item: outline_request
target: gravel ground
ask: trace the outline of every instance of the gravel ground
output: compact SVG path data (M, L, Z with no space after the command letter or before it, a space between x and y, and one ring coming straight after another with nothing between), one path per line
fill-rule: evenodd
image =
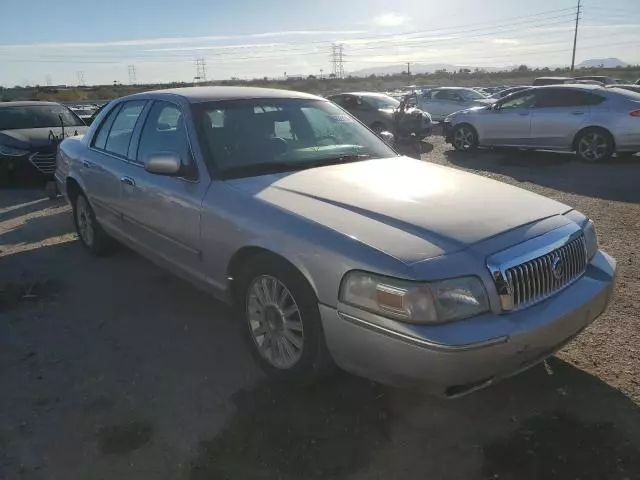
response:
M73 232L69 209L62 201L48 202L38 190L0 190L0 479L347 479L420 478L474 480L495 479L639 479L640 471L640 348L637 320L640 309L640 261L635 248L640 230L640 159L596 165L579 164L569 155L520 152L457 154L435 137L425 160L473 171L562 201L588 214L597 224L601 246L618 259L619 275L614 302L603 316L547 364L490 388L456 401L436 400L417 390L390 389L342 373L316 384L275 388L259 372L244 349L236 323L222 305L126 249L104 260L91 258L81 248Z

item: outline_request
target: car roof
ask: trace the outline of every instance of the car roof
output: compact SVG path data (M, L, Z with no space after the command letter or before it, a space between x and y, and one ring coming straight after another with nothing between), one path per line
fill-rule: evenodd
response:
M268 99L280 98L281 99L321 99L321 97L305 93L286 90L251 87L221 86L203 86L201 87L189 87L170 89L157 90L131 95L125 98L131 98L147 96L155 96L160 97L166 95L170 95L179 96L191 103L198 103L222 100L257 99L263 98Z
M0 102L0 108L5 107L20 107L24 106L45 105L61 105L57 102L41 101L11 101L9 102Z
M586 84L573 84L570 83L566 84L554 84L529 87L535 89L556 89L560 88L565 89L583 90L592 91L596 91L600 90L603 91L607 89L602 85Z
M340 95L350 95L367 97L383 97L387 98L391 97L388 94L380 92L345 92Z
M571 80L575 79L573 77L555 76L544 76L542 77L538 77L534 80Z
M473 88L469 87L459 87L451 86L447 86L445 87L438 87L431 89L434 90L474 90ZM483 87L481 88L485 88L487 87Z

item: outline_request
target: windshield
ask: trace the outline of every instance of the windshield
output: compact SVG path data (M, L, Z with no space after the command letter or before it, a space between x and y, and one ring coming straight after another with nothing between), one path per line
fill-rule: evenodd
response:
M50 104L52 105L45 104L41 105L36 105L0 107L0 130L26 129L35 128L47 128L58 127L61 125L60 116L62 117L65 127L72 126L84 126L83 121L67 108L60 105Z
M378 137L349 115L329 101L310 99L248 99L246 100L223 101L195 104L193 108L200 140L208 161L226 178L295 170L343 162L395 156L395 152Z
M479 92L471 89L467 89L463 90L458 90L458 93L462 96L464 100L474 100L487 98L486 96Z
M375 109L396 109L400 105L400 101L397 100L389 96L382 95L378 96L363 96L364 100L371 104Z

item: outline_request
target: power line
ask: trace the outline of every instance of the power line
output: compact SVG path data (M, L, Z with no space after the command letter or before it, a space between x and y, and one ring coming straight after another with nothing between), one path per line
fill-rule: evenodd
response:
M386 38L398 37L411 35L443 33L455 34L458 29L462 33L467 34L471 32L476 32L490 30L486 35L492 35L506 33L513 31L521 31L521 27L513 28L516 25L520 25L563 18L574 18L573 13L566 13L560 16L556 15L548 18L538 18L527 20L520 19L543 15L553 12L565 11L570 9L561 9L548 12L543 12L522 17L517 17L520 21L502 25L495 25L496 22L488 22L493 25L469 30L463 26L451 27L443 29L420 30L414 31L390 34L360 37L354 37L346 41L363 40L382 41ZM296 45L289 45L268 50L270 52L284 51L289 52L295 50L304 49L308 49L307 45L322 44L326 44L330 42L324 40L315 42L308 42L304 45L300 46ZM216 56L230 55L236 56L237 52L218 52ZM87 55L96 58L95 52L84 56L78 56L85 59ZM102 56L102 58L115 58L122 59L121 55L111 57ZM191 56L193 51L185 51L184 56ZM531 27L546 26L551 24L545 23L540 25L534 25ZM168 56L164 55L162 57L152 56L147 58L165 58ZM475 26L480 25L477 23L468 26ZM503 28L507 28L507 30L495 30ZM71 58L71 56L61 57L64 58ZM500 20L499 24L506 20ZM565 23L563 21L556 23ZM172 56L176 56L175 52Z

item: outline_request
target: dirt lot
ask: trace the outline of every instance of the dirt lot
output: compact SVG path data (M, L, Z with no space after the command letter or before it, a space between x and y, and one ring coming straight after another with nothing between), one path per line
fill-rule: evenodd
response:
M571 156L545 153L497 153L455 154L437 138L424 159L486 175L558 199L586 213L596 221L601 245L618 259L619 275L616 297L606 314L548 363L491 388L456 401L435 400L418 391L387 388L344 374L317 384L276 389L266 381L245 351L236 325L225 307L126 249L109 258L95 259L85 254L72 231L70 212L62 201L50 202L37 190L0 190L0 479L369 479L392 478L539 480L544 479L640 479L640 258L637 253L640 230L640 159L591 166L577 163Z

